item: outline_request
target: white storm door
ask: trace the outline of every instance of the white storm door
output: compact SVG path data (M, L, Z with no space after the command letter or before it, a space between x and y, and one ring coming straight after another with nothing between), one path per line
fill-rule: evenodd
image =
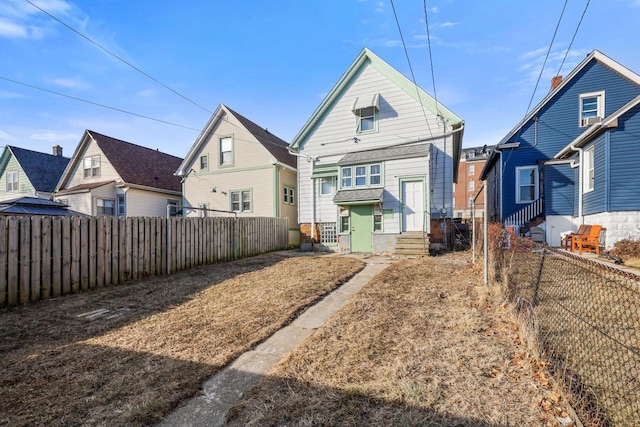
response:
M403 231L422 231L422 224L424 212L424 200L423 181L402 181L402 200L403 208L402 212L403 226Z

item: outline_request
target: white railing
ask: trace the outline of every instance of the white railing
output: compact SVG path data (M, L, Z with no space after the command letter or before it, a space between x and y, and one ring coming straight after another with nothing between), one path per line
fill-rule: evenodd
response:
M509 227L513 227L514 230L516 230L527 224L527 223L541 214L543 208L542 197L533 202L512 215L504 220L505 228Z

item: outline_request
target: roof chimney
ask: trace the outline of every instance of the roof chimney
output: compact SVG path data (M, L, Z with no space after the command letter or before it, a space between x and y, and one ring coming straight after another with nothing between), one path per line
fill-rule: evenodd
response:
M556 75L558 76L554 76L551 81L551 91L553 91L558 86L559 86L562 81L562 76L560 75Z
M56 145L54 146L53 147L53 155L56 156L62 157L63 149L60 145Z

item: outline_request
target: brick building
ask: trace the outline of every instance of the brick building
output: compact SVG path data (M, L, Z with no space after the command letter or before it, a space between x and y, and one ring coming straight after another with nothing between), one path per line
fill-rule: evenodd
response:
M480 179L480 174L489 155L492 147L483 146L485 147L463 148L459 165L458 174L458 180L453 189L454 198L453 217L457 219L470 219L472 214L471 203L474 198L478 193L482 186L482 182ZM476 218L482 217L484 206L484 199L481 193L476 199Z

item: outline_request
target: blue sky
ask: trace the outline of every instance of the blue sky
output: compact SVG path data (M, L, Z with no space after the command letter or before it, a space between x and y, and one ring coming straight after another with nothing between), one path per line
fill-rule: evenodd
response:
M408 77L410 72L390 1L362 0L278 0L274 1L162 0L31 0L46 11L205 109L180 97L111 56L23 0L0 0L0 147L7 144L49 153L59 143L70 157L85 128L183 157L219 103L225 104L289 142L362 49L367 47ZM466 121L464 147L496 143L524 116L565 1L476 0L430 0L427 5L437 99ZM640 0L592 0L560 73L565 75L595 48L640 74L640 54L637 37L640 20ZM395 7L418 85L434 95L423 1L395 0ZM557 73L585 8L586 0L569 0L532 105L536 105L549 91L551 77ZM176 127L54 95L2 79L9 79L190 128Z

